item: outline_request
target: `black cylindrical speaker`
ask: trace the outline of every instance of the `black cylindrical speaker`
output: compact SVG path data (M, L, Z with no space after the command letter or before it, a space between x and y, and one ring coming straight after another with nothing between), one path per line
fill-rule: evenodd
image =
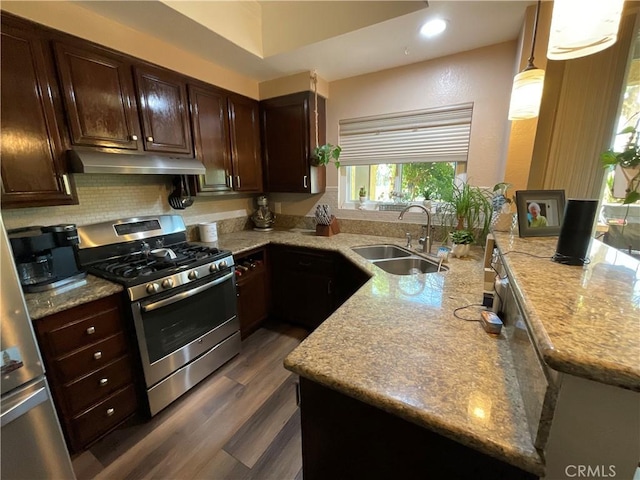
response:
M590 242L593 226L598 204L598 200L585 199L569 199L566 205L555 254L552 259L559 263L571 265L583 265L586 261L586 257Z

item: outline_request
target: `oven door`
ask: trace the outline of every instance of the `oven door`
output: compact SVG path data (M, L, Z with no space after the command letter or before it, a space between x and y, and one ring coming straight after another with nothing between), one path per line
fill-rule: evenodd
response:
M239 330L239 322L237 316L235 281L233 270L194 282L174 291L158 294L138 302L133 303L132 308L135 326L147 388L151 387L194 359L211 349L228 337Z

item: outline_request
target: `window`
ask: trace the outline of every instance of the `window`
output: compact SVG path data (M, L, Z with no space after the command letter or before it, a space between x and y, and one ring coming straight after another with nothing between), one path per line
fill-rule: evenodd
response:
M346 186L342 190L346 203L359 201L359 190L364 187L367 192L367 199L371 201L401 203L427 198L438 199L443 197L447 189L451 189L455 175L465 172L468 153L473 104L464 104L426 110L406 112L344 120L339 121L340 131L339 142L342 148L341 164L346 166Z
M359 200L358 192L363 186L366 190L368 200L382 202L406 202L427 199L441 199L451 188L456 171L456 164L452 162L429 162L427 163L387 164L352 166L347 167L347 201L355 202Z

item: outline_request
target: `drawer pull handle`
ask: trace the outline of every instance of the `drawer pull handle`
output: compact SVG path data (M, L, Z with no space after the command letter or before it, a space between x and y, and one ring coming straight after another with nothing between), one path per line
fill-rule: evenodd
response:
M115 413L115 409L113 408L108 408L106 411L106 415L110 417L111 416Z
M100 351L98 351L94 353L93 356L95 360L98 360L102 358L102 352Z
M102 386L106 386L108 384L108 380L107 378L103 378L99 380L99 385Z
M95 328L96 327L92 326L88 328L87 327L86 332L89 336L90 335L95 333Z

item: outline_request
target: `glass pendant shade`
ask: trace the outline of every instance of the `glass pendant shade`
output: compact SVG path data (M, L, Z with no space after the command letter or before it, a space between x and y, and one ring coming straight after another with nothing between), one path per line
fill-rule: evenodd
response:
M586 56L604 50L616 42L623 6L625 0L555 0L554 2L547 56L550 60L566 60Z
M519 120L533 118L537 117L539 112L544 83L545 70L534 68L518 73L514 78L508 118L511 120Z

